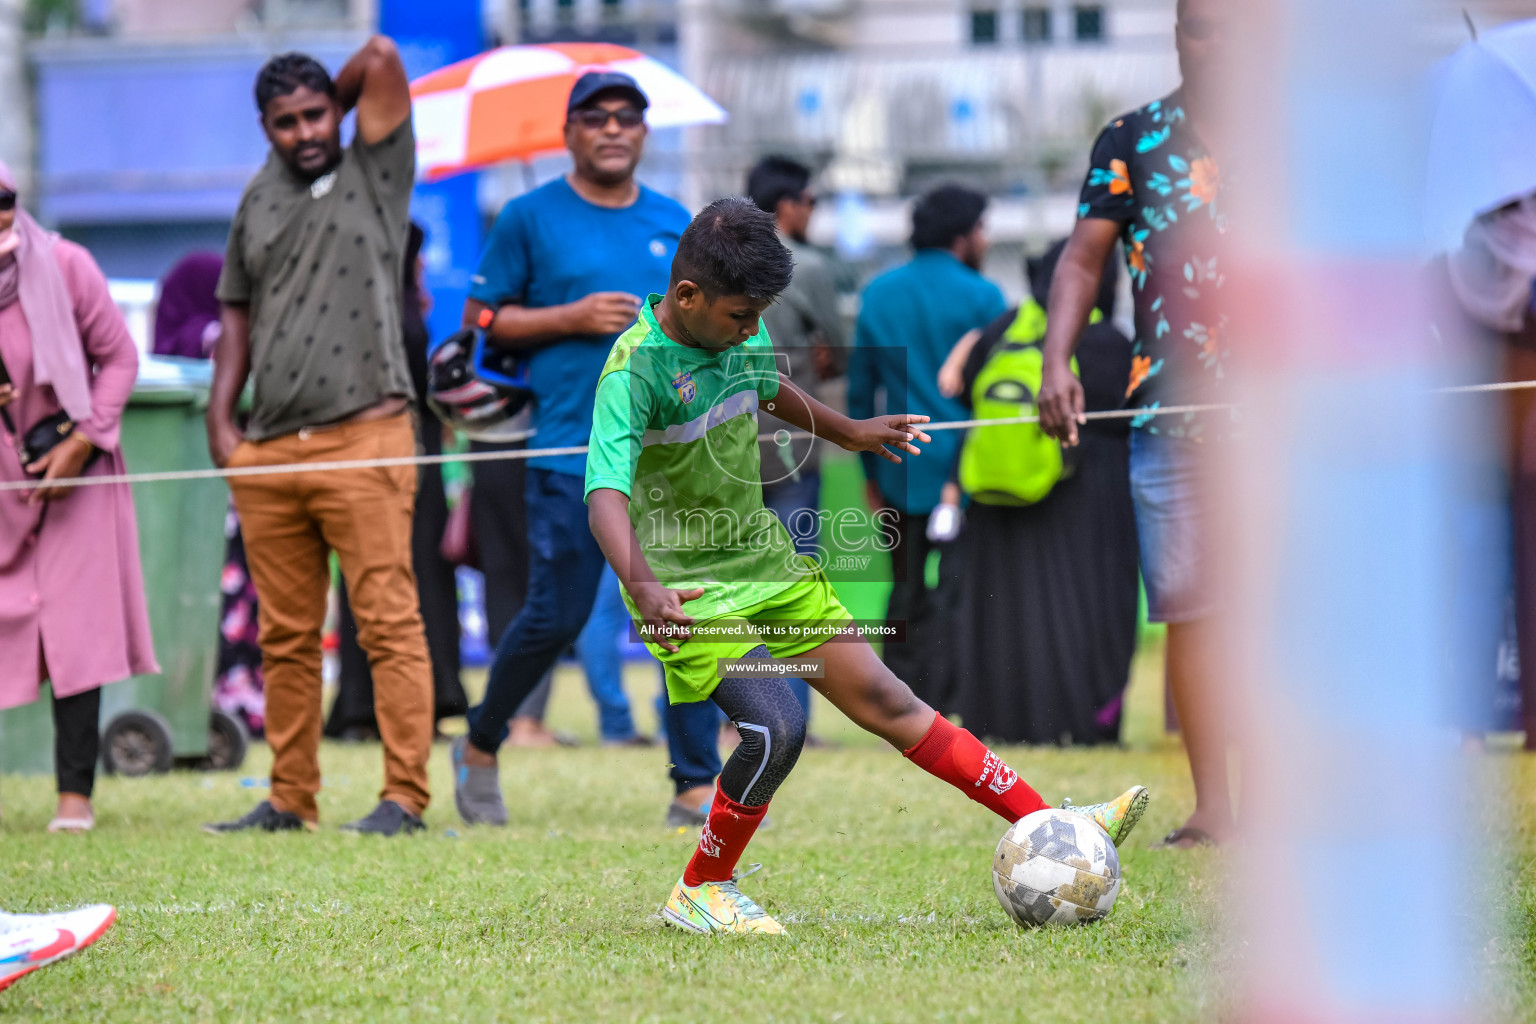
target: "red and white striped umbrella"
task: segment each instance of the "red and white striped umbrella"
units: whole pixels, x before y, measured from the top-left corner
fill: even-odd
[[[724,123],[727,113],[687,79],[655,59],[628,48],[610,44],[559,43],[533,46],[505,46],[432,72],[412,83],[419,172],[425,177],[436,178],[510,159],[524,159],[562,149],[567,100],[574,81],[587,70],[608,69],[631,75],[648,98],[647,123],[654,128]]]

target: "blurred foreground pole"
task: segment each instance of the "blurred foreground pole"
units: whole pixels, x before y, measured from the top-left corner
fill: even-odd
[[[1242,407],[1242,439],[1216,455],[1226,490],[1215,495],[1226,542],[1225,581],[1233,615],[1223,656],[1241,705],[1244,843],[1230,883],[1246,941],[1233,950],[1242,1020],[1264,1024],[1449,1022],[1475,1019],[1465,917],[1477,913],[1472,835],[1461,825],[1472,796],[1461,783],[1445,693],[1458,612],[1449,600],[1449,542],[1467,433],[1454,421],[1473,409],[1425,393],[1465,373],[1432,339],[1423,302],[1420,214],[1427,60],[1419,50],[1428,0],[1246,0],[1228,5],[1233,57],[1222,197],[1231,199],[1234,397]]]

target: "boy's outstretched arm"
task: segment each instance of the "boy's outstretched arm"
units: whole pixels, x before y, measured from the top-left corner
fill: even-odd
[[[928,443],[932,438],[915,426],[929,421],[928,415],[892,414],[857,420],[833,410],[802,391],[781,373],[778,395],[764,407],[779,418],[816,436],[832,442],[849,451],[868,451],[898,464],[903,460],[888,445],[919,456],[920,450],[914,442]]]
[[[605,557],[640,612],[643,623],[652,629],[649,638],[666,650],[675,652],[679,649],[669,637],[687,639],[689,632],[686,627],[695,621],[683,611],[682,603],[702,597],[705,589],[677,590],[662,586],[644,556],[628,514],[629,497],[622,492],[611,488],[597,488],[588,496],[589,526]]]

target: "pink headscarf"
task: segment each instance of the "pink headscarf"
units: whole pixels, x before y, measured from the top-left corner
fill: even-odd
[[[92,409],[90,395],[91,378],[67,286],[52,252],[59,236],[45,230],[18,204],[12,229],[0,235],[0,259],[14,252],[14,264],[0,270],[0,292],[9,291],[5,278],[16,274],[16,290],[32,336],[35,382],[50,386],[62,407],[76,423],[90,419]],[[16,191],[16,180],[9,167],[0,160],[0,189]]]

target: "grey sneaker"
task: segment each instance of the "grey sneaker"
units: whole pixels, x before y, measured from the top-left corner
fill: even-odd
[[[710,804],[706,802],[701,809],[692,809],[675,800],[668,807],[666,815],[666,828],[694,828],[701,827],[707,823]]]
[[[362,819],[342,825],[340,830],[347,833],[393,836],[403,833],[407,834],[425,830],[426,826],[420,817],[408,811],[402,806],[392,800],[381,800],[375,809]]]
[[[667,828],[699,828],[707,824],[712,805],[712,798],[707,800],[697,809],[690,808],[674,799],[668,808],[666,818]],[[759,825],[759,831],[772,827],[773,819],[765,815]]]
[[[467,764],[464,757],[468,741],[468,736],[460,736],[451,743],[450,752],[453,771],[455,805],[465,824],[484,824],[504,827],[509,819],[500,786],[498,768],[494,766],[475,766]]]
[[[268,800],[262,800],[248,815],[229,821],[202,825],[203,832],[219,834],[256,830],[271,832],[298,830],[315,831],[315,823],[305,821],[294,814],[276,809]]]

